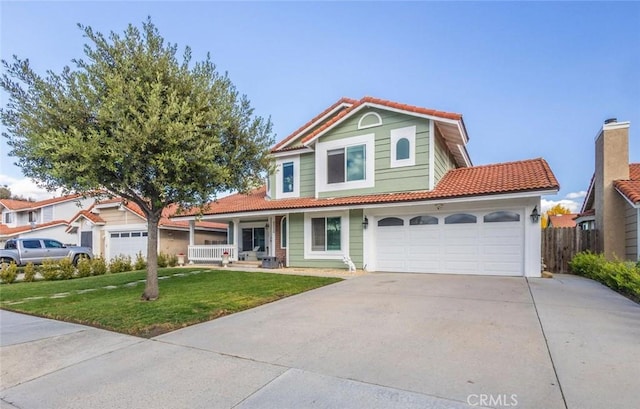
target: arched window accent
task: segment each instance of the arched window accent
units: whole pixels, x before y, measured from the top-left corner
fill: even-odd
[[[453,214],[446,217],[445,218],[445,224],[458,224],[474,223],[478,222],[476,216],[470,214],[462,213],[456,213],[458,214]]]
[[[285,216],[281,218],[280,227],[281,229],[280,234],[280,247],[283,249],[287,248],[287,217]]]
[[[379,227],[398,226],[403,226],[404,224],[404,220],[396,217],[388,217],[378,221],[378,225]]]
[[[440,222],[439,221],[437,217],[426,215],[422,215],[424,216],[417,216],[410,219],[410,225],[436,225]]]
[[[520,216],[518,213],[507,211],[497,211],[488,214],[483,217],[484,223],[503,222],[520,222]]]
[[[408,139],[406,138],[400,138],[396,143],[396,160],[402,160],[409,159],[410,157],[410,143]]]
[[[375,112],[370,112],[363,114],[358,123],[358,129],[368,128],[377,126],[382,125],[382,120],[379,114]]]

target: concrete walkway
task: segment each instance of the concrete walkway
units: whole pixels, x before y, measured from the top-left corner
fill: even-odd
[[[636,408],[640,380],[640,306],[590,280],[571,276],[557,276],[553,279],[396,274],[369,274],[148,340],[82,326],[0,311],[0,408],[122,408],[145,407],[182,408],[464,408],[472,407],[563,408]]]

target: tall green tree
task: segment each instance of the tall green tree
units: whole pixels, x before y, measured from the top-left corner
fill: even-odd
[[[130,24],[123,34],[110,33],[107,37],[87,26],[78,26],[88,40],[84,48],[84,59],[75,59],[59,73],[48,71],[42,76],[33,71],[28,60],[14,56],[12,61],[2,61],[3,69],[0,85],[9,95],[9,102],[0,112],[1,119],[7,130],[4,134],[25,175],[36,179],[47,189],[64,188],[66,192],[76,192],[91,196],[102,190],[139,205],[148,220],[147,280],[142,299],[153,300],[159,296],[157,273],[157,231],[162,209],[169,204],[176,203],[184,207],[203,207],[218,192],[231,190],[245,191],[257,185],[268,166],[267,152],[273,140],[270,120],[255,116],[246,96],[240,95],[226,74],[219,74],[209,56],[202,62],[191,62],[191,50],[186,47],[180,61],[176,56],[178,46],[166,43],[150,18],[139,28]]]

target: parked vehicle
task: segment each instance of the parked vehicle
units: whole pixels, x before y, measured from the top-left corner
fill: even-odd
[[[68,246],[56,240],[43,238],[19,238],[8,240],[5,244],[4,250],[0,250],[0,263],[7,263],[14,262],[20,266],[25,265],[30,262],[34,264],[41,264],[46,259],[59,260],[66,257],[72,260],[75,265],[82,258],[91,258],[92,254],[92,250],[88,247]]]

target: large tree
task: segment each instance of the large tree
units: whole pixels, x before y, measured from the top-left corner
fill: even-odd
[[[268,167],[268,149],[272,142],[271,122],[255,115],[246,96],[239,94],[227,75],[218,73],[209,56],[202,62],[192,62],[190,48],[186,48],[180,61],[176,56],[177,46],[165,42],[149,18],[140,28],[131,25],[121,34],[112,33],[106,36],[86,26],[78,25],[88,41],[84,48],[85,59],[75,59],[59,73],[48,71],[41,76],[31,68],[28,60],[14,56],[12,61],[2,61],[3,69],[0,85],[9,95],[9,102],[0,112],[1,119],[7,130],[4,135],[25,175],[33,178],[49,189],[62,187],[65,191],[94,195],[101,190],[139,205],[148,221],[147,280],[142,299],[153,300],[159,296],[157,273],[157,231],[162,209],[169,204],[176,203],[184,207],[202,207],[219,192],[231,190],[245,191],[256,185]]]

